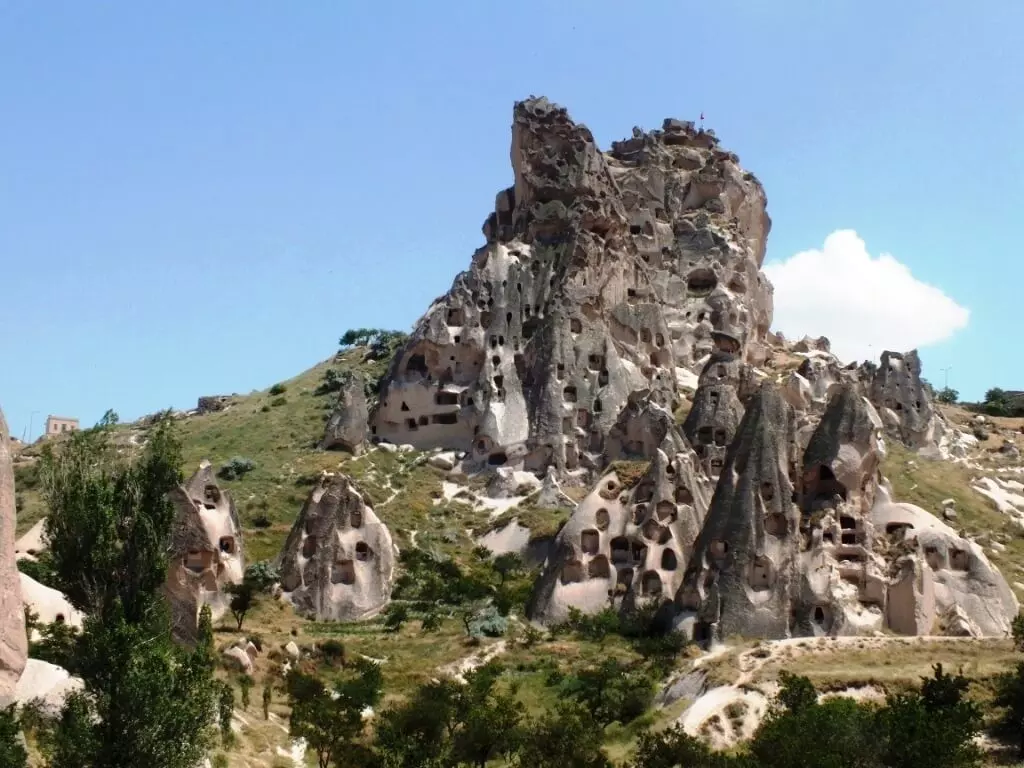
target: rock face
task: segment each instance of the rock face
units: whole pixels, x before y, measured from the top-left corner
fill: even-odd
[[[871,516],[874,527],[898,544],[903,555],[897,562],[899,570],[888,589],[887,619],[891,629],[905,634],[938,633],[957,635],[967,632],[974,636],[1004,636],[1009,634],[1012,621],[1019,611],[1018,600],[1004,578],[990,563],[979,545],[961,537],[942,521],[915,505],[893,502],[885,490],[881,488]]]
[[[740,359],[760,360],[772,313],[771,286],[760,272],[769,226],[763,190],[757,180],[739,167],[736,156],[719,148],[713,133],[694,130],[693,124],[667,119],[661,131],[639,132],[602,154],[587,127],[574,123],[564,109],[538,97],[515,104],[512,131],[513,186],[499,193],[484,230],[487,241],[447,294],[433,303],[392,362],[370,422],[371,433],[392,443],[468,451],[467,467],[508,464],[540,473],[553,464],[560,473],[580,468],[598,472],[607,439],[631,393],[641,390],[670,413],[675,408],[675,366],[692,366],[715,349],[714,332],[727,332]]]
[[[215,621],[229,610],[230,597],[226,590],[229,585],[241,582],[244,575],[243,543],[241,527],[231,495],[219,487],[212,466],[205,460],[196,472],[185,484],[173,490],[170,494],[177,511],[171,539],[168,577],[165,588],[171,607],[173,634],[179,642],[191,643],[195,641],[200,609],[205,604],[209,604]]]
[[[14,470],[11,464],[10,439],[7,429],[7,422],[0,411],[0,707],[6,707],[14,697],[14,688],[29,656],[29,641],[25,631],[25,611],[22,605],[22,592],[14,559]]]
[[[25,666],[27,657],[27,640],[19,576],[15,563],[15,498],[14,479],[8,429],[2,412],[0,412],[0,706],[5,706],[13,700],[17,682]]]
[[[747,397],[752,381],[752,373],[731,350],[717,349],[711,356],[700,375],[690,411],[681,427],[700,460],[702,469],[708,477],[717,478],[723,469],[727,449],[731,444],[744,413],[740,393]]]
[[[677,600],[680,609],[696,612],[695,637],[706,638],[714,630],[720,635],[743,634],[747,636],[782,637],[787,635],[793,589],[798,580],[799,515],[791,500],[794,492],[796,438],[793,412],[776,388],[765,384],[751,399],[727,455],[705,523],[696,540]]]
[[[280,559],[281,587],[298,611],[320,620],[355,620],[371,616],[384,607],[391,597],[396,549],[388,529],[347,476],[325,474],[309,496],[288,538]]]
[[[363,379],[358,374],[349,374],[342,385],[336,405],[327,423],[321,445],[325,449],[339,448],[357,455],[363,452],[366,443],[367,433],[368,407]]]
[[[930,396],[921,379],[921,364],[916,350],[902,354],[889,351],[883,352],[880,365],[865,364],[862,368],[862,376],[868,380],[869,396],[872,402],[878,409],[887,427],[894,431],[905,444],[912,448],[919,448],[932,445],[937,441],[937,415]]]
[[[710,484],[697,472],[695,455],[688,449],[677,450],[678,441],[668,438],[636,485],[628,489],[625,471],[615,464],[577,508],[557,536],[527,610],[532,620],[555,623],[567,619],[570,606],[592,614],[608,606],[628,609],[643,601],[661,601],[676,590],[686,565],[688,546],[700,529],[710,497]]]

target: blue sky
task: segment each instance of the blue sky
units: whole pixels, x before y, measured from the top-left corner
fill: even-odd
[[[571,0],[407,2],[51,2],[0,5],[0,257],[4,331],[0,336],[0,399],[16,436],[52,412],[94,423],[109,406],[128,419],[168,406],[190,407],[199,395],[264,388],[330,355],[343,331],[352,326],[408,327],[468,263],[496,192],[510,183],[509,128],[513,101],[533,93],[559,101],[606,146],[635,126],[658,127],[664,117],[696,118],[698,114],[765,184],[773,223],[769,262],[824,247],[830,232],[853,229],[866,248],[864,270],[887,251],[913,276],[895,284],[831,278],[829,265],[792,274],[779,315],[822,320],[802,331],[816,336],[828,327],[874,349],[856,334],[872,306],[898,339],[953,335],[922,350],[928,377],[940,384],[949,365],[949,383],[974,398],[990,386],[1024,389],[1024,367],[1016,340],[1024,272],[1015,234],[1024,188],[1024,56],[1019,45],[1024,3],[893,2],[724,0],[716,3],[640,0],[629,4]],[[903,301],[896,288],[921,282],[943,291],[948,302]],[[951,306],[970,310],[967,326],[952,334],[941,314]]]

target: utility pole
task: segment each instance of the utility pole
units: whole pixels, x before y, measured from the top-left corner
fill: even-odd
[[[30,441],[31,442],[33,431],[34,416],[41,412],[37,410],[30,413],[30,421],[28,431],[28,440],[25,441],[27,445]]]

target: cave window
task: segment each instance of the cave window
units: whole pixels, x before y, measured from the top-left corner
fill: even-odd
[[[310,558],[314,556],[317,548],[317,538],[313,535],[307,535],[303,542],[302,553],[305,558]]]
[[[422,354],[414,354],[409,357],[406,366],[406,373],[418,373],[425,376],[428,372],[426,364],[425,356]]]
[[[856,528],[856,521],[854,517],[844,515],[840,517],[840,528],[848,530]]]
[[[611,574],[609,562],[606,556],[602,555],[598,555],[591,560],[588,565],[588,576],[592,578],[609,578]]]
[[[774,497],[774,486],[769,482],[766,481],[762,483],[761,490],[761,498],[766,502],[772,501]]]
[[[727,377],[727,370],[725,365],[720,364],[716,368],[716,374],[719,379]]]
[[[600,530],[606,530],[610,523],[610,514],[606,508],[601,508],[597,510],[595,517],[597,528]]]
[[[634,500],[637,504],[650,502],[653,498],[655,488],[653,484],[649,482],[646,482],[639,485],[636,490],[634,496]]]
[[[717,429],[714,433],[714,441],[715,445],[720,446],[725,446],[728,442],[726,430],[722,429]]]
[[[969,555],[967,551],[962,549],[950,549],[949,553],[950,567],[954,570],[965,571],[969,571]]]
[[[400,411],[404,412],[408,412],[410,410],[406,402],[402,401],[400,408]]]
[[[563,393],[563,397],[564,401],[572,403],[577,401],[577,392],[575,386],[569,386],[564,388]]]
[[[511,326],[513,316],[511,312],[507,312],[506,317],[506,323]]]
[[[498,344],[498,339],[496,335],[492,335],[489,340],[489,344],[492,349],[497,348]]]
[[[432,418],[433,424],[452,425],[458,422],[458,412],[450,412],[448,413],[433,414]]]
[[[416,431],[418,428],[417,418],[410,418],[406,420],[406,425],[409,431]]]
[[[598,413],[602,412],[603,407],[600,398],[596,398],[593,405],[593,412]]]
[[[824,624],[826,616],[824,609],[820,606],[816,606],[813,612],[813,620],[818,624]]]
[[[488,463],[491,466],[501,466],[507,463],[507,455],[503,452],[497,452],[489,454]]]
[[[712,458],[710,464],[711,470],[721,470],[723,466],[723,460],[720,458]]]
[[[570,435],[574,433],[575,427],[573,421],[571,417],[563,417],[562,422],[562,431],[564,435]]]
[[[355,583],[355,569],[352,560],[342,560],[335,563],[332,569],[331,580],[333,584],[351,585]]]
[[[903,538],[908,530],[913,528],[912,524],[896,522],[897,523],[887,523],[885,530],[887,535],[896,535],[901,538]]]
[[[503,388],[503,383],[504,377],[501,375],[497,375],[493,377],[493,382],[496,389],[501,392]]]
[[[598,531],[593,529],[588,529],[581,532],[581,548],[584,554],[593,555],[599,553],[600,539],[600,535]]]
[[[769,534],[775,536],[785,536],[788,532],[789,525],[788,520],[784,514],[779,513],[775,513],[766,516],[765,521],[765,531]]]
[[[662,553],[661,564],[662,569],[668,571],[673,571],[677,569],[678,565],[677,557],[674,551],[667,547]]]
[[[363,518],[362,511],[359,509],[355,509],[351,511],[349,520],[350,526],[354,528],[358,528],[362,526]]]
[[[585,578],[581,562],[574,560],[564,562],[561,572],[561,580],[563,584],[584,582]]]
[[[585,429],[589,426],[590,422],[590,413],[585,409],[579,409],[577,412],[577,424],[581,427]]]
[[[620,536],[612,539],[610,544],[611,552],[611,558],[613,563],[625,563],[629,561],[630,557],[630,548],[628,538]]]
[[[206,500],[214,503],[215,504],[220,501],[221,496],[219,488],[215,485],[211,484],[207,484],[204,489],[204,496]]]
[[[462,326],[465,322],[463,309],[459,307],[448,308],[447,317],[447,325],[452,326]]]
[[[677,511],[675,506],[671,501],[663,500],[658,502],[655,508],[655,517],[661,522],[669,522],[674,521],[677,517]]]
[[[418,422],[419,426],[425,426],[429,424],[429,416],[423,415],[418,418]]]
[[[436,393],[435,398],[435,403],[440,406],[447,406],[458,405],[459,397],[458,393],[447,391],[441,391]]]
[[[698,295],[705,295],[713,291],[717,284],[717,278],[711,270],[705,269],[698,269],[691,273],[687,279],[687,287],[690,293]]]
[[[710,545],[710,550],[712,557],[720,558],[726,556],[728,552],[728,543],[723,540],[713,540]]]
[[[640,332],[640,338],[641,342],[646,343],[650,343],[652,339],[652,335],[650,330],[646,328],[642,328]]]
[[[771,575],[772,569],[770,561],[766,558],[762,557],[754,560],[751,566],[750,579],[750,586],[756,590],[768,589],[771,585]]]
[[[645,595],[653,596],[657,596],[661,595],[663,588],[663,584],[660,575],[655,571],[647,571],[642,578],[642,590]]]
[[[600,370],[604,364],[604,358],[602,355],[592,354],[588,356],[588,364],[590,369],[594,371]]]
[[[356,559],[360,561],[368,561],[372,556],[372,551],[366,542],[357,542],[355,549]]]
[[[699,442],[704,445],[710,445],[713,441],[713,428],[709,426],[699,428],[697,435]]]
[[[647,512],[647,505],[642,503],[634,505],[633,514],[633,520],[634,524],[640,524],[643,520]]]
[[[185,558],[185,567],[191,571],[196,572],[202,572],[207,566],[206,559],[203,552],[196,550],[188,552]]]
[[[845,545],[855,545],[857,542],[857,535],[855,531],[841,531],[841,543]]]
[[[645,561],[647,549],[646,545],[639,541],[633,541],[631,544],[631,553],[634,562],[641,564]]]
[[[677,504],[685,504],[689,505],[693,503],[693,498],[692,494],[686,486],[680,486],[675,489],[675,500]]]
[[[570,321],[570,328],[571,332],[577,334],[582,332],[582,322],[577,318],[572,318]]]
[[[630,234],[635,236],[636,235],[640,235],[642,230],[641,226],[637,224],[632,224],[629,228]]]
[[[558,380],[564,379],[565,367],[563,363],[558,363],[556,367],[556,376]]]
[[[607,385],[609,381],[609,374],[608,370],[602,369],[599,374],[598,379],[598,386],[602,387]]]
[[[455,344],[460,344],[461,340],[461,339],[460,335],[455,335],[453,340]]]
[[[501,360],[500,356],[496,355],[491,357],[491,362],[494,367],[499,367],[500,365]]]
[[[523,323],[522,328],[522,335],[525,340],[531,339],[539,326],[539,321],[535,318],[530,318]]]

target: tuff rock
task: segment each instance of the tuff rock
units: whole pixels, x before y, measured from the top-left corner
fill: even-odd
[[[0,706],[7,706],[14,699],[16,684],[26,664],[27,656],[27,640],[19,576],[15,562],[15,542],[16,512],[14,478],[8,428],[2,412],[0,410]]]
[[[367,436],[367,423],[369,412],[364,381],[358,374],[349,373],[343,381],[335,407],[328,420],[321,444],[322,449],[342,449],[359,456],[365,448]]]
[[[628,476],[625,465],[612,465],[558,533],[528,606],[528,616],[537,621],[555,623],[566,619],[571,606],[592,614],[607,606],[625,610],[647,601],[659,602],[675,592],[687,563],[688,544],[700,529],[710,497],[710,483],[698,472],[696,457],[690,449],[677,450],[680,441],[667,438],[635,485],[627,488]]]
[[[560,474],[582,467],[596,477],[609,434],[632,393],[641,389],[670,413],[676,407],[676,368],[698,365],[721,343],[745,360],[761,361],[772,313],[771,287],[760,271],[770,223],[760,182],[740,168],[736,156],[720,148],[714,134],[677,120],[666,120],[661,130],[638,133],[602,154],[587,127],[573,122],[564,109],[542,98],[531,98],[514,105],[512,132],[513,186],[501,192],[483,228],[487,243],[474,254],[469,270],[458,275],[448,293],[434,302],[391,364],[369,426],[378,439],[467,451],[470,466],[513,466],[540,473],[553,464]]]
[[[355,620],[374,615],[389,602],[392,589],[394,568],[397,551],[388,528],[377,516],[365,497],[346,475],[325,473],[310,494],[291,531],[279,560],[281,584],[285,596],[300,613],[318,620]]]
[[[176,515],[172,530],[165,593],[170,604],[173,634],[179,642],[191,643],[195,641],[200,611],[203,605],[209,605],[215,622],[228,611],[230,601],[229,586],[241,582],[244,575],[244,553],[242,532],[234,502],[229,493],[218,485],[211,463],[204,460],[185,484],[171,491],[170,496],[176,508]]]

